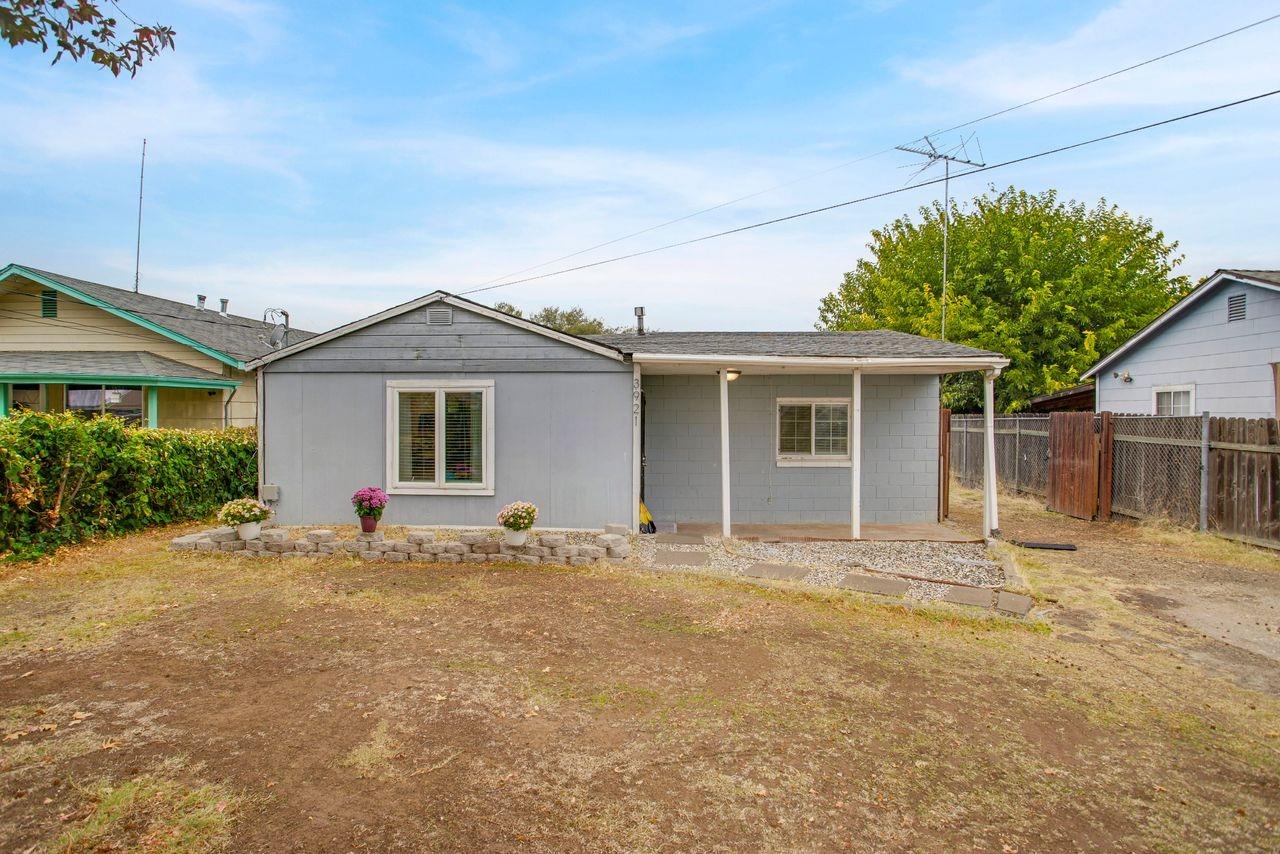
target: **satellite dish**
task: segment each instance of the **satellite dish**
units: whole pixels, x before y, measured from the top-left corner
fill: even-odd
[[[269,335],[269,340],[270,346],[274,349],[279,349],[284,343],[287,333],[287,327],[283,324],[278,324],[274,326]]]

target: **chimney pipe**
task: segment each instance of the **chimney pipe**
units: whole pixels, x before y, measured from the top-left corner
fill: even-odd
[[[229,298],[220,298],[220,307],[219,314],[225,318],[228,313]]]
[[[638,335],[646,335],[644,322],[645,318],[645,306],[638,306],[634,308],[634,313],[636,317],[636,330]]]
[[[206,295],[202,294],[196,294],[196,307],[200,310],[205,310]]]

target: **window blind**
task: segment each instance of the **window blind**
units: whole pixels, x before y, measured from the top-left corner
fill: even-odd
[[[479,391],[445,391],[444,395],[445,415],[444,455],[446,483],[484,483],[484,434],[483,393]]]
[[[436,479],[436,391],[415,391],[399,393],[399,478],[401,482],[435,483]]]
[[[779,421],[779,454],[812,454],[812,407],[808,404],[801,405],[781,405]]]

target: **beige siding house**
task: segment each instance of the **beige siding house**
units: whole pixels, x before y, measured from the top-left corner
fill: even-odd
[[[0,418],[17,408],[50,411],[73,410],[87,415],[112,413],[146,426],[205,429],[254,425],[257,417],[256,382],[244,363],[273,350],[272,335],[290,345],[312,335],[300,330],[279,331],[273,324],[10,263],[0,271]]]

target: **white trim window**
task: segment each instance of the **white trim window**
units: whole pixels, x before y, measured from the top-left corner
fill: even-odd
[[[387,382],[387,491],[391,494],[448,495],[463,494],[494,495],[494,421],[492,380],[394,380]]]
[[[1189,416],[1195,414],[1195,388],[1193,384],[1154,387],[1152,391],[1152,414],[1159,416]]]
[[[778,398],[776,404],[776,461],[778,466],[808,466],[819,467],[848,466],[850,458],[850,400],[846,398]]]

